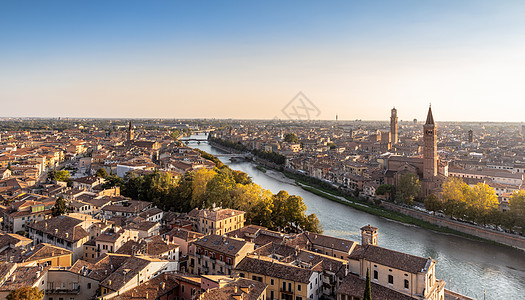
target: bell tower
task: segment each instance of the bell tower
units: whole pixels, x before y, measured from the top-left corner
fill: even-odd
[[[391,118],[390,129],[391,133],[392,145],[394,145],[398,143],[398,124],[397,109],[394,107],[391,111],[391,115],[390,120]]]
[[[134,139],[134,132],[132,124],[132,121],[129,121],[129,123],[127,135],[127,142],[129,143],[133,141]]]
[[[424,164],[423,175],[423,179],[428,180],[432,180],[437,174],[438,167],[437,164],[437,139],[436,126],[433,117],[431,107],[429,108],[427,116],[426,121],[423,127],[424,131],[424,143],[423,156]]]
[[[361,235],[362,237],[361,246],[369,245],[373,245],[377,246],[377,234],[378,228],[374,227],[369,224],[361,228]]]

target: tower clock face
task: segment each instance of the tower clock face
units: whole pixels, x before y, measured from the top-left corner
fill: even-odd
[[[433,131],[432,130],[428,130],[427,129],[426,134],[433,134]]]

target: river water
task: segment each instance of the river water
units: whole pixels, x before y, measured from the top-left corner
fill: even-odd
[[[378,245],[390,249],[423,257],[431,257],[437,261],[437,277],[446,281],[446,288],[477,299],[521,299],[525,299],[525,252],[517,249],[440,233],[410,225],[400,223],[365,213],[339,203],[318,196],[302,189],[279,172],[269,170],[265,173],[258,170],[255,164],[250,162],[232,162],[227,158],[219,158],[233,169],[242,171],[251,176],[254,182],[275,193],[285,189],[288,193],[301,196],[308,208],[307,213],[315,213],[323,226],[324,234],[360,242],[360,227],[369,224],[378,228]],[[225,154],[222,150],[212,147],[206,142],[189,142],[188,146],[197,148],[215,155]],[[200,134],[199,138],[206,137]]]

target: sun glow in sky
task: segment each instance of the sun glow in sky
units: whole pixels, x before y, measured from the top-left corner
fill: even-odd
[[[525,121],[525,1],[520,1],[158,1],[128,1],[0,1],[0,116],[83,117],[239,118],[248,119],[286,118],[280,110],[301,90],[321,111],[318,118],[348,120],[358,119],[387,120],[392,106],[396,106],[401,120],[424,119],[430,101],[437,120],[472,121]]]

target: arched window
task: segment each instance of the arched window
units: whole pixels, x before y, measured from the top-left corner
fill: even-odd
[[[379,271],[375,270],[373,272],[373,278],[377,280],[378,278],[378,272]]]

